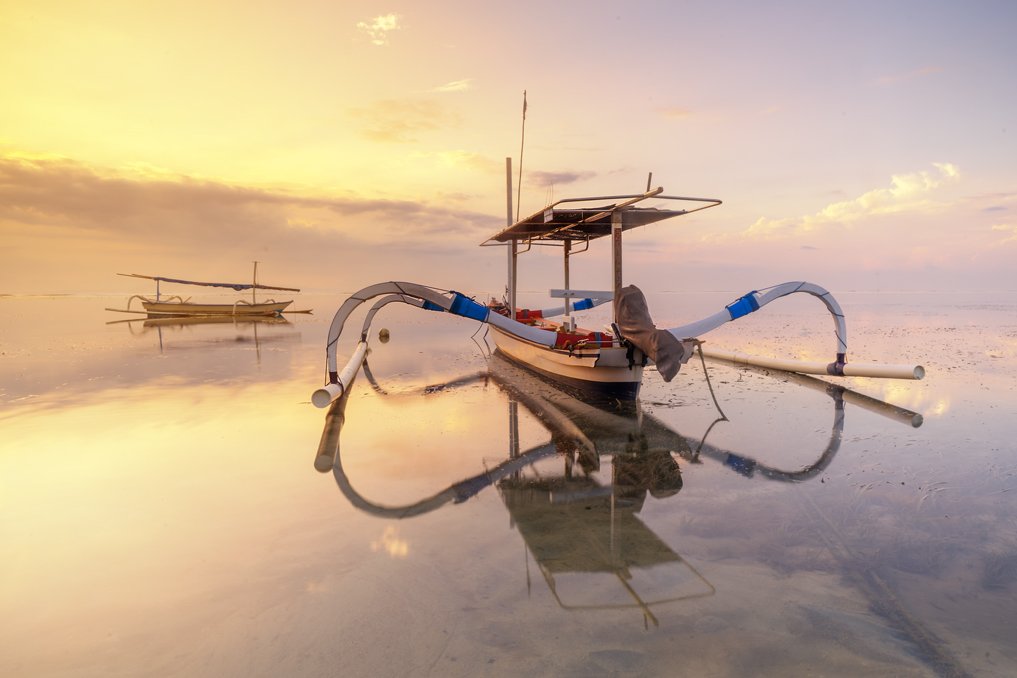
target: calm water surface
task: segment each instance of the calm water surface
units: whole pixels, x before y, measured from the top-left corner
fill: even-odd
[[[0,299],[0,676],[183,676],[772,675],[1005,676],[1017,674],[1017,299],[1012,295],[845,295],[850,359],[924,364],[929,374],[921,383],[849,379],[840,385],[714,363],[689,363],[670,385],[648,370],[639,407],[631,411],[595,409],[486,354],[476,323],[389,306],[374,323],[391,331],[390,342],[371,341],[370,375],[360,375],[343,410],[316,410],[308,396],[323,380],[326,325],[345,295],[300,298],[316,312],[277,322],[199,324],[126,322],[102,309],[122,300],[84,297]],[[822,361],[833,351],[832,324],[816,300],[787,300],[707,336],[713,346]],[[649,295],[657,325],[674,325],[712,312],[736,295],[661,294]],[[336,468],[314,469],[318,450],[338,454]]]

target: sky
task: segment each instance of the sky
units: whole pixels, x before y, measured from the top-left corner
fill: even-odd
[[[521,214],[534,213],[552,199],[642,192],[651,177],[668,194],[722,199],[721,206],[626,234],[626,280],[649,291],[750,290],[790,280],[809,280],[834,291],[1017,290],[1017,40],[1017,2],[785,2],[681,1],[476,3],[457,0],[421,2],[178,0],[171,2],[0,0],[0,294],[149,293],[118,271],[230,282],[249,280],[252,260],[258,260],[260,281],[313,291],[348,292],[385,280],[405,280],[478,294],[504,288],[505,251],[477,245],[506,224],[505,157],[512,157],[515,183],[522,151]],[[608,248],[599,243],[572,260],[573,284],[585,288],[609,288]],[[540,249],[521,258],[521,288],[560,287],[559,255]],[[528,100],[523,144],[522,92]]]

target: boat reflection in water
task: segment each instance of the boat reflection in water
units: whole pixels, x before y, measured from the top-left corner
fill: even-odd
[[[824,390],[835,403],[830,439],[812,464],[797,470],[776,469],[752,458],[710,445],[704,437],[691,441],[642,409],[638,404],[594,403],[577,399],[496,354],[489,359],[488,371],[426,390],[446,390],[479,380],[493,382],[509,396],[509,448],[507,458],[488,470],[466,478],[427,498],[397,506],[380,504],[357,493],[343,468],[339,442],[349,390],[330,406],[314,466],[323,473],[331,470],[341,491],[355,507],[371,514],[394,519],[413,517],[449,504],[461,503],[494,485],[555,599],[564,609],[605,609],[629,607],[641,609],[645,623],[658,624],[651,606],[712,595],[715,589],[700,572],[665,543],[638,517],[648,495],[660,500],[677,495],[684,485],[679,459],[693,465],[709,458],[740,474],[790,482],[803,481],[818,475],[829,465],[840,446],[846,396],[866,407],[919,426],[919,416],[809,377],[795,377],[803,385]],[[545,425],[551,441],[523,450],[519,443],[519,405]],[[365,361],[363,371],[376,391],[384,394]],[[613,581],[613,594],[606,585],[605,579]]]
[[[157,334],[160,354],[166,349],[165,335],[178,334],[196,326],[209,326],[207,335],[199,341],[203,346],[212,343],[253,341],[260,360],[260,347],[264,342],[283,341],[291,335],[274,333],[280,328],[293,326],[289,320],[281,316],[257,315],[204,315],[202,316],[154,316],[110,321],[105,324],[127,324],[131,335],[141,337]],[[227,325],[241,334],[233,334],[230,339],[221,332],[216,332],[215,328],[221,328]],[[259,329],[272,325],[273,333],[269,336],[259,336]]]

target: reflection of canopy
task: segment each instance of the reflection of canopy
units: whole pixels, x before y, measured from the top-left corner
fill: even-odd
[[[590,502],[580,501],[561,504],[555,502],[553,492],[536,490],[525,486],[515,487],[503,482],[498,488],[515,525],[538,563],[552,574],[567,572],[623,572],[631,567],[643,568],[661,564],[682,561],[680,557],[635,516],[631,508],[616,507],[613,511],[603,499],[592,506]]]

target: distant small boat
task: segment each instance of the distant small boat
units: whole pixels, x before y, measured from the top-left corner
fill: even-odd
[[[251,283],[237,283],[205,282],[130,273],[120,273],[116,275],[147,279],[156,281],[155,299],[136,294],[129,298],[126,309],[107,308],[106,310],[129,313],[147,313],[150,317],[197,316],[278,316],[291,304],[292,300],[278,301],[272,300],[256,301],[256,290],[267,290],[299,292],[299,288],[292,288],[264,285],[257,282],[257,262],[254,262],[254,275]],[[162,296],[160,286],[162,282],[178,284],[229,288],[238,292],[248,290],[252,291],[251,300],[239,299],[231,303],[202,303],[194,302],[176,295]],[[138,299],[145,311],[130,310],[131,301]]]

